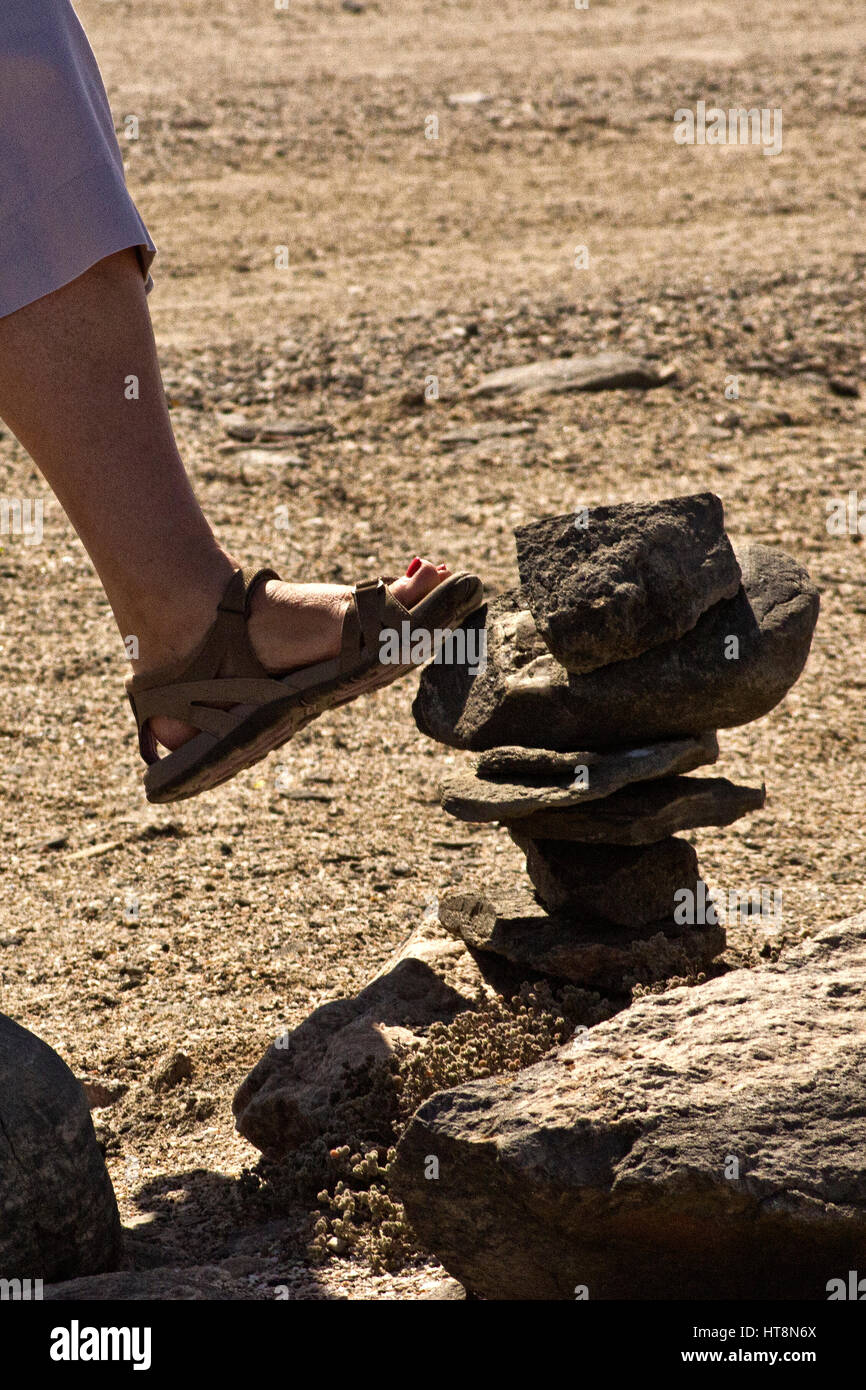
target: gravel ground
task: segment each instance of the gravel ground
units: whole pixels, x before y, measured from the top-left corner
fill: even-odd
[[[583,505],[709,489],[723,497],[731,539],[777,543],[804,562],[822,591],[822,613],[807,671],[783,705],[753,727],[722,733],[719,774],[768,784],[766,808],[731,828],[696,832],[702,870],[713,887],[782,889],[785,916],[772,933],[734,926],[727,959],[746,964],[863,907],[866,599],[863,535],[827,532],[831,499],[865,494],[864,397],[848,394],[864,374],[864,20],[842,3],[778,6],[755,0],[744,19],[701,3],[538,5],[369,5],[360,12],[299,0],[282,14],[251,1],[133,4],[79,5],[105,73],[119,129],[137,113],[140,138],[123,142],[131,184],[161,248],[152,305],[178,438],[208,515],[235,553],[299,579],[350,580],[401,569],[415,552],[478,568],[492,595],[514,581],[513,525]],[[231,1094],[270,1040],[323,1002],[362,987],[442,888],[479,877],[503,883],[521,874],[521,856],[501,830],[451,823],[437,807],[437,779],[459,756],[422,738],[410,715],[413,679],[319,721],[268,761],[204,798],[167,809],[146,806],[123,687],[124,652],[90,563],[56,503],[8,432],[0,435],[0,494],[45,500],[42,544],[0,535],[0,790],[5,838],[0,918],[2,1008],[58,1050],[79,1076],[104,1087],[95,1117],[138,1262],[201,1264],[246,1254],[266,1286],[289,1282],[298,1297],[400,1299],[454,1296],[434,1264],[386,1277],[348,1259],[305,1273],[280,1223],[250,1224],[236,1180],[258,1155],[232,1131]],[[652,391],[477,401],[467,393],[483,372],[544,357],[617,348],[678,368],[677,384]],[[679,147],[672,139],[673,110],[702,100],[783,108],[784,150]],[[238,441],[238,416],[257,426],[286,420],[316,428],[272,441]],[[460,425],[525,424],[525,430],[456,446],[442,437]],[[169,1091],[153,1085],[163,1063],[178,1048],[191,1057],[192,1075]],[[589,246],[589,269],[573,268],[575,245]],[[424,139],[428,115],[439,117],[439,140]],[[428,377],[438,378],[439,399],[423,400]],[[277,247],[288,246],[289,269],[275,269]]]

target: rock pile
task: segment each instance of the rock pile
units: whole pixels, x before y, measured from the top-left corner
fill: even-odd
[[[621,992],[633,984],[702,971],[725,946],[724,931],[711,912],[704,921],[696,907],[704,900],[695,850],[680,834],[700,826],[726,825],[764,804],[764,788],[737,786],[724,778],[685,775],[718,758],[716,730],[753,721],[778,704],[805,664],[818,612],[818,594],[802,567],[785,555],[754,544],[736,558],[724,529],[722,504],[712,493],[661,501],[600,507],[535,522],[516,531],[519,586],[467,621],[487,628],[484,669],[450,660],[448,644],[423,674],[414,708],[419,729],[445,744],[480,751],[474,767],[446,778],[440,795],[444,809],[461,820],[500,823],[524,852],[532,890],[501,896],[487,887],[449,893],[440,900],[440,923],[473,949],[595,989]]]
[[[822,977],[837,935],[770,972],[731,972],[696,990],[683,986],[627,1004],[631,985],[700,973],[726,944],[720,923],[700,917],[706,894],[693,845],[681,834],[700,826],[725,825],[764,804],[765,790],[694,772],[719,758],[716,729],[757,719],[782,698],[805,664],[818,611],[818,593],[796,561],[758,545],[733,555],[717,497],[702,495],[541,520],[516,532],[520,587],[467,621],[487,633],[486,658],[468,666],[465,653],[486,650],[462,635],[423,671],[414,711],[420,728],[446,745],[476,751],[475,765],[445,779],[441,804],[459,820],[501,823],[525,854],[529,882],[518,889],[472,885],[439,897],[438,920],[425,920],[360,994],[325,1005],[272,1046],[239,1088],[233,1106],[239,1132],[277,1160],[306,1145],[342,1143],[348,1121],[381,1150],[404,1115],[393,1090],[382,1104],[376,1070],[416,1062],[418,1076],[439,1086],[408,1122],[388,1178],[422,1244],[476,1295],[512,1298],[736,1296],[761,1288],[777,1297],[814,1296],[825,1270],[847,1269],[862,1246],[848,1146],[802,1197],[797,1174],[808,1170],[820,1145],[837,1143],[858,1055],[825,1105],[810,1077],[788,1086],[785,1033],[795,1029],[798,1057],[823,1046],[829,1075],[842,1074],[832,1009],[858,1007],[849,978],[863,955],[863,922],[849,924],[850,962],[825,990]],[[577,1032],[561,1047],[489,1057],[469,1028],[467,1048],[441,1034],[532,985],[571,1002]],[[807,1021],[788,986],[800,980],[811,999]],[[813,1210],[821,1222],[821,1253],[808,1253]],[[729,1100],[733,1077],[746,1095],[746,1111]],[[801,1110],[810,1122],[802,1145],[793,1142]],[[691,899],[695,914],[677,912],[677,902]],[[430,1182],[429,1157],[438,1159],[437,1182]],[[768,1263],[764,1238],[782,1258]]]

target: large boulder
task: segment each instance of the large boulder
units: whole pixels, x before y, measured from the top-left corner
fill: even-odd
[[[0,1276],[7,1279],[41,1279],[47,1282],[116,1269],[122,1254],[120,1222],[113,1188],[95,1135],[85,1090],[62,1060],[46,1043],[5,1016],[0,1014]]]
[[[722,600],[734,598],[740,586],[740,569],[725,531],[722,503],[712,492],[651,502],[633,502],[591,508],[577,514],[547,517],[517,528],[515,534],[522,600],[531,613],[539,634],[557,659],[569,672],[580,673],[635,657],[649,649],[685,635],[705,611]]]
[[[752,544],[739,554],[743,585],[734,597],[713,605],[685,635],[636,656],[580,675],[568,674],[548,650],[518,592],[507,593],[466,620],[466,627],[487,624],[486,669],[473,672],[464,664],[430,663],[423,671],[413,709],[419,730],[450,746],[480,750],[506,745],[556,749],[621,747],[698,735],[707,730],[741,725],[763,716],[782,699],[805,665],[818,613],[819,595],[802,566],[782,552]]]
[[[539,811],[559,811],[605,798],[625,786],[669,775],[685,773],[717,759],[719,750],[715,734],[710,732],[699,739],[688,739],[602,753],[586,750],[567,754],[515,749],[496,749],[479,757],[476,772],[464,768],[444,778],[440,791],[442,808],[459,819],[477,822],[515,820]]]
[[[866,1057],[866,912],[793,947],[778,963],[641,998],[631,1008],[591,1029],[513,1078],[489,1077],[434,1096],[418,1110],[400,1144],[392,1181],[422,1242],[470,1292],[491,1299],[827,1299],[830,1281],[866,1269],[866,1109],[862,1100]],[[430,1155],[439,1158],[439,1180],[428,1181]]]

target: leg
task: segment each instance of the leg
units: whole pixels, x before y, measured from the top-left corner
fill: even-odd
[[[0,319],[0,414],[25,446],[60,501],[94,563],[123,636],[137,635],[140,659],[133,668],[143,672],[177,660],[193,649],[206,631],[235,562],[217,542],[199,506],[179,456],[162,387],[140,265],[133,249],[108,257],[64,287]],[[271,581],[257,592],[249,630],[258,656],[272,670],[285,670],[336,654],[348,591],[338,586],[284,585]],[[403,603],[414,605],[448,572],[424,562],[392,587]],[[153,732],[167,747],[176,747],[194,731],[171,720],[157,721]],[[130,375],[138,378],[138,400],[126,399],[125,382]]]
[[[211,621],[235,562],[218,543],[202,513],[180,460],[163,394],[143,281],[155,248],[126,188],[109,103],[92,53],[69,0],[0,0],[0,266],[0,413],[24,444],[65,508],[96,567],[123,636],[138,638],[138,673],[179,661],[196,647]],[[284,671],[336,654],[348,591],[337,586],[291,586],[270,582],[257,589],[248,630],[259,660],[272,671]],[[444,568],[421,564],[393,587],[403,602],[414,605],[444,576]],[[172,719],[155,719],[152,732],[173,749],[196,731]],[[137,400],[125,389],[129,377],[137,378]]]
[[[143,666],[154,666],[182,655],[192,636],[205,625],[235,564],[219,547],[199,507],[179,457],[162,388],[141,273],[131,249],[104,260],[70,284],[0,320],[0,413],[31,455],[64,508],[93,561],[123,635],[137,635]],[[139,400],[126,399],[125,380],[132,375],[138,378]]]

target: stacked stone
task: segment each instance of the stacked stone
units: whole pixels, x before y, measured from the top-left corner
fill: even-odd
[[[440,796],[445,810],[463,821],[500,823],[524,852],[531,888],[498,896],[495,887],[448,893],[439,900],[440,923],[474,950],[497,954],[529,969],[608,991],[703,970],[726,945],[723,928],[699,907],[706,901],[694,847],[679,834],[702,826],[727,825],[764,804],[764,787],[737,786],[724,778],[685,775],[718,758],[717,730],[759,719],[781,700],[805,665],[818,612],[818,594],[804,569],[783,553],[753,544],[736,557],[725,532],[721,501],[710,493],[659,501],[600,507],[537,521],[515,531],[520,585],[466,622],[487,629],[484,669],[450,662],[448,645],[423,673],[414,710],[419,729],[443,744],[479,752],[474,768],[447,777]]]

